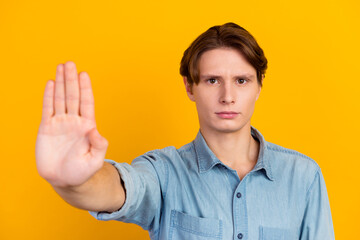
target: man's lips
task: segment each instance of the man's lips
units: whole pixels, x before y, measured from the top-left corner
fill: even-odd
[[[230,111],[224,111],[220,112],[214,112],[217,114],[238,114],[238,112]]]
[[[230,111],[224,111],[220,112],[214,112],[221,118],[229,119],[234,118],[239,114],[238,112]]]

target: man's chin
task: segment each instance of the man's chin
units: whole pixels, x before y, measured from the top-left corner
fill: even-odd
[[[221,133],[233,133],[238,132],[243,128],[241,127],[233,127],[235,126],[229,127],[230,126],[226,127],[218,127],[214,129],[216,132]]]

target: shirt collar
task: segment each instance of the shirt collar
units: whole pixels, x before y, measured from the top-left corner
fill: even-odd
[[[199,129],[197,136],[193,142],[194,144],[197,157],[198,164],[199,170],[199,174],[207,171],[216,165],[220,164],[224,165],[215,155],[212,151],[208,146],[203,136]],[[251,135],[255,138],[259,140],[260,144],[260,148],[257,162],[255,166],[252,171],[256,171],[264,169],[267,177],[272,181],[274,180],[271,169],[269,155],[267,152],[266,142],[262,134],[255,128],[251,125]]]

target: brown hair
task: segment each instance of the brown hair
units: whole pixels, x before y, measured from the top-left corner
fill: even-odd
[[[256,73],[258,84],[262,87],[262,79],[265,75],[265,72],[267,68],[267,60],[262,49],[260,47],[253,36],[248,31],[236,24],[231,22],[229,22],[222,25],[217,25],[210,28],[195,39],[189,47],[185,51],[180,64],[180,74],[186,78],[191,87],[193,83],[198,84],[199,82],[199,75],[197,65],[202,53],[209,50],[225,47],[233,48],[241,52],[247,61],[256,69]]]

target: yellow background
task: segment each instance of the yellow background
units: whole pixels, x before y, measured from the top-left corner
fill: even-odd
[[[113,221],[104,222],[96,220],[88,212],[74,208],[61,199],[46,181],[38,175],[35,162],[35,142],[41,118],[42,100],[46,81],[55,78],[56,65],[70,60],[75,62],[79,71],[87,71],[91,78],[95,99],[96,118],[99,131],[110,143],[106,157],[121,162],[131,163],[132,159],[146,151],[171,145],[180,147],[194,139],[199,128],[195,105],[187,98],[179,71],[179,65],[183,52],[198,35],[212,26],[231,21],[236,23],[250,31],[264,50],[269,63],[264,85],[251,122],[264,136],[266,140],[301,152],[315,159],[323,171],[330,200],[336,239],[356,239],[360,213],[359,172],[359,87],[360,21],[356,15],[360,12],[359,2],[347,0],[257,1],[107,1],[0,1],[0,106],[1,116],[0,239],[149,239],[148,233],[136,225]]]

